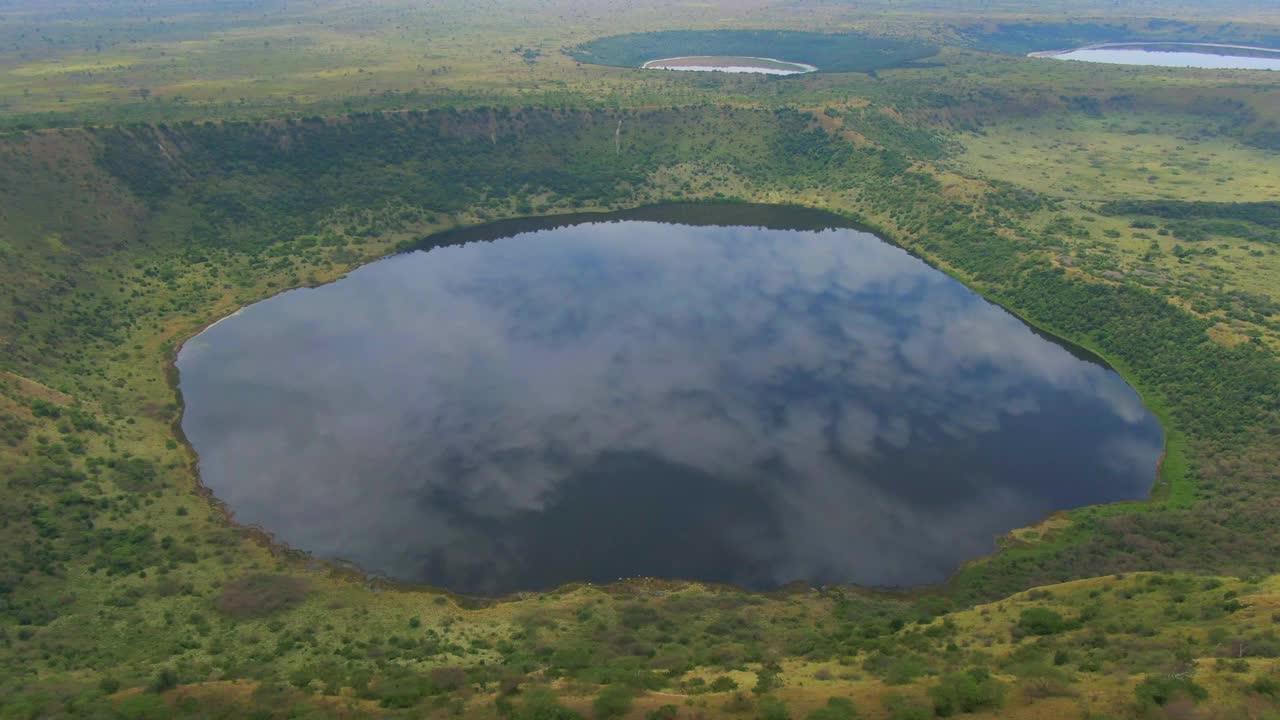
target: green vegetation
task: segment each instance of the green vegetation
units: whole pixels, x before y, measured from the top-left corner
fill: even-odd
[[[604,687],[593,701],[592,706],[595,717],[601,720],[610,720],[624,716],[631,709],[633,702],[634,690],[622,685],[612,684]]]
[[[970,713],[977,717],[1268,717],[1278,711],[1280,506],[1280,319],[1275,207],[1280,76],[1089,67],[947,49],[923,63],[868,75],[830,73],[790,79],[683,77],[576,63],[558,50],[620,32],[709,26],[693,8],[656,22],[624,8],[595,17],[579,6],[505,4],[491,15],[448,2],[426,20],[393,3],[341,10],[280,5],[182,3],[163,23],[139,20],[133,2],[105,15],[64,14],[25,0],[0,38],[0,225],[0,717],[409,717],[920,718]],[[1073,510],[1001,539],[1001,551],[964,567],[945,588],[896,593],[842,587],[765,594],[648,579],[486,601],[391,585],[296,554],[233,522],[199,489],[192,456],[174,429],[179,410],[169,365],[180,342],[237,307],[288,288],[330,281],[357,265],[441,231],[508,217],[628,208],[670,200],[783,202],[819,207],[861,220],[1034,323],[1103,356],[1133,383],[1168,430],[1168,451],[1151,501]],[[800,21],[789,8],[763,8],[753,21],[800,30],[852,26],[869,35],[954,41],[960,29],[991,24],[920,0],[874,17],[827,5]],[[1226,3],[1184,10],[1197,28],[1243,10]],[[1239,37],[1277,36],[1280,16],[1255,12]],[[1008,23],[1028,25],[1022,4]],[[425,242],[465,239],[464,229]]]
[[[939,717],[950,717],[954,715],[972,713],[988,709],[997,709],[1002,706],[1004,699],[1004,685],[993,678],[985,668],[977,668],[961,673],[954,673],[943,676],[938,684],[929,688],[929,694],[933,701],[935,715]]]
[[[566,51],[575,59],[584,62],[635,68],[655,59],[691,56],[738,56],[771,58],[814,65],[821,72],[869,72],[892,67],[934,55],[937,49],[924,44],[852,33],[834,34],[772,30],[725,30],[703,31],[673,30],[613,36],[590,41]]]
[[[1184,678],[1170,677],[1146,678],[1135,690],[1135,694],[1140,705],[1148,708],[1153,706],[1164,707],[1179,697],[1185,697],[1195,701],[1202,700],[1208,697],[1208,692],[1193,681]]]
[[[1176,200],[1183,201],[1256,202],[1275,197],[1280,190],[1280,172],[1266,162],[1271,152],[1241,144],[1240,126],[1247,115],[1157,114],[1153,112],[1130,112],[1123,108],[1098,105],[1038,118],[1017,118],[1007,122],[985,123],[964,140],[968,151],[957,159],[963,168],[984,176],[1039,188],[1059,198],[1107,201],[1120,197],[1145,201]]]
[[[1029,608],[1021,613],[1017,627],[1022,632],[1032,635],[1051,635],[1059,633],[1068,628],[1068,624],[1058,612],[1045,608]]]
[[[1110,215],[1143,215],[1160,218],[1186,220],[1190,219],[1237,220],[1249,222],[1267,228],[1280,229],[1280,201],[1269,202],[1233,203],[1181,201],[1137,201],[1127,200],[1110,202],[1103,205],[1100,212]],[[1259,236],[1260,240],[1280,243],[1280,239],[1273,235]]]

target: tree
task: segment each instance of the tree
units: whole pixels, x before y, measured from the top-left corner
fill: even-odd
[[[1004,685],[990,676],[989,672],[982,668],[975,668],[966,672],[949,674],[943,677],[938,685],[929,688],[928,692],[934,703],[934,713],[939,717],[949,717],[958,713],[970,713],[986,709],[995,709],[1002,706],[1004,697]]]
[[[776,662],[765,663],[757,675],[756,683],[752,690],[753,694],[764,695],[770,692],[781,684],[778,678],[781,668]]]
[[[624,685],[612,684],[606,686],[599,692],[592,705],[597,720],[612,720],[626,714],[631,709],[634,692]]]
[[[1147,677],[1137,685],[1134,692],[1139,705],[1145,707],[1164,706],[1178,697],[1185,697],[1195,701],[1203,700],[1208,697],[1208,692],[1201,686],[1190,679],[1170,676]]]
[[[1058,633],[1068,628],[1068,624],[1061,614],[1047,608],[1038,607],[1026,609],[1022,612],[1016,627],[1025,634],[1038,635],[1049,635]]]
[[[516,715],[516,720],[583,720],[580,714],[561,705],[552,691],[545,687],[537,687],[526,692],[524,702]]]

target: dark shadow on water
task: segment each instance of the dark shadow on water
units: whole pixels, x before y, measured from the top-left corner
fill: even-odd
[[[424,250],[476,242],[490,242],[520,234],[575,226],[590,223],[640,221],[677,225],[700,226],[734,225],[779,230],[813,231],[838,228],[865,229],[837,214],[813,208],[729,202],[701,202],[660,204],[607,213],[579,213],[510,219],[449,230],[428,236],[413,245],[411,250]]]

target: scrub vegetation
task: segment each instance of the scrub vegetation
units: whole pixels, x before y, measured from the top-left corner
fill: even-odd
[[[957,40],[959,28],[1028,20],[1026,4],[932,7],[922,1],[861,7],[701,4],[657,14],[618,3],[443,5],[415,11],[391,3],[113,3],[88,17],[68,3],[16,2],[0,33],[0,343],[0,717],[209,717],[814,718],[1270,718],[1280,713],[1280,320],[1275,177],[1280,74],[1108,67],[978,53]],[[855,217],[1037,325],[1103,356],[1134,385],[1165,426],[1169,444],[1150,501],[1068,511],[999,540],[999,550],[962,568],[945,587],[892,591],[833,586],[762,593],[650,579],[485,599],[392,584],[301,555],[233,522],[199,486],[193,456],[180,435],[171,360],[182,341],[241,305],[293,287],[320,283],[436,232],[501,218],[626,208],[672,200],[800,203]],[[784,78],[699,76],[578,64],[560,50],[614,34],[688,27],[712,30],[737,13],[744,27],[838,28],[947,45],[924,66]],[[1223,1],[1168,20],[1199,27],[1233,21],[1252,37],[1280,34],[1280,16]],[[1106,4],[1047,2],[1036,11],[1055,24],[1070,10],[1125,24]]]

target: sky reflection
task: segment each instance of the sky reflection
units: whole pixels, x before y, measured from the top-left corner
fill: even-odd
[[[188,343],[178,359],[187,407],[183,426],[198,452],[203,480],[245,523],[261,525],[295,547],[356,562],[367,570],[471,592],[500,592],[645,574],[767,586],[798,580],[900,585],[942,580],[963,560],[992,550],[994,536],[1061,508],[1142,496],[1152,483],[1162,440],[1157,424],[1115,372],[1081,360],[910,255],[856,230],[793,231],[626,221],[584,224],[402,255],[365,267],[331,286],[288,292],[219,323]]]

